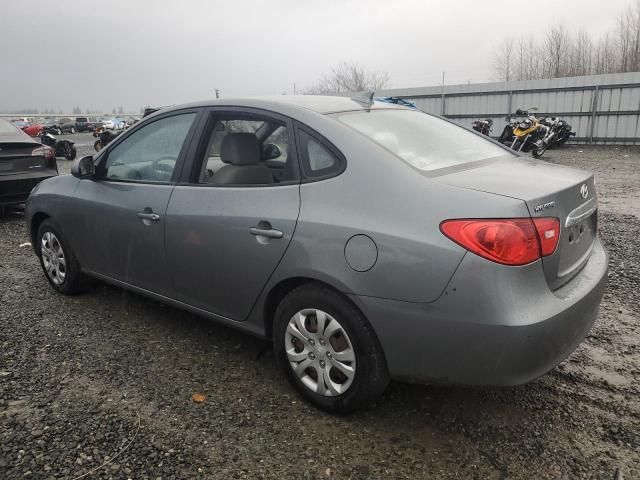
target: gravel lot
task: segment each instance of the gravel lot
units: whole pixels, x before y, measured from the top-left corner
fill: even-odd
[[[314,410],[295,395],[277,369],[268,343],[133,294],[101,284],[78,298],[58,295],[48,285],[30,248],[18,246],[28,241],[22,217],[17,213],[0,220],[0,478],[77,478],[127,449],[89,478],[181,479],[186,478],[348,478],[613,479],[618,469],[625,479],[640,479],[640,148],[600,148],[573,146],[546,154],[546,160],[595,170],[601,203],[600,231],[611,256],[609,283],[597,324],[583,345],[557,369],[529,385],[505,389],[440,388],[393,383],[378,403],[365,412],[346,417],[332,417]],[[75,134],[80,155],[92,153],[92,136]],[[190,399],[196,391],[207,395],[203,404]],[[61,172],[71,163],[60,160]]]

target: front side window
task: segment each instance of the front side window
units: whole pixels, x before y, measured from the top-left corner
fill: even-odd
[[[385,148],[418,170],[429,171],[510,154],[506,150],[479,136],[457,125],[427,114],[410,110],[372,110],[344,113],[336,116],[340,121],[358,131]]]
[[[141,128],[109,151],[106,166],[105,178],[116,180],[127,180],[151,182],[170,182],[181,150],[190,128],[195,118],[196,113],[188,113],[163,118]]]

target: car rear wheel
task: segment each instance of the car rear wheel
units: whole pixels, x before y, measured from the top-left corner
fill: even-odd
[[[334,413],[347,413],[363,407],[377,398],[385,389],[389,381],[389,377],[382,349],[366,318],[342,295],[323,285],[307,284],[292,290],[282,301],[275,312],[274,347],[278,363],[290,382],[307,400],[320,409]]]
[[[51,219],[47,219],[40,226],[38,230],[36,250],[44,273],[51,286],[60,293],[70,295],[79,293],[85,290],[88,285],[88,278],[81,272],[80,267],[75,256],[70,248],[65,242],[54,223]]]
[[[65,148],[65,152],[64,155],[67,160],[73,160],[76,158],[77,152],[75,146],[71,145],[72,144],[67,144]]]

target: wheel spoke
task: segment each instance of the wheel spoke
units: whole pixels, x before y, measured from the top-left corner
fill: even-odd
[[[294,367],[294,370],[298,377],[300,377],[304,376],[304,373],[307,368],[312,365],[313,361],[311,359],[307,358]]]
[[[355,355],[352,349],[348,348],[339,352],[333,351],[332,354],[333,358],[341,362],[351,362],[355,361]]]
[[[287,355],[290,362],[299,362],[303,360],[308,357],[309,353],[308,349],[306,347],[300,352],[296,352],[294,348],[287,350]]]
[[[306,316],[301,313],[303,312],[298,312],[294,317],[295,324],[299,332],[307,338],[307,339],[312,336],[311,332],[308,331],[305,326],[305,322]]]
[[[355,373],[354,368],[332,358],[330,361],[331,365],[332,365],[343,373],[347,378],[352,379]]]
[[[322,372],[323,382],[325,386],[325,390],[331,395],[338,395],[342,393],[338,384],[334,383],[330,377],[330,367],[328,366],[324,368],[323,367]]]
[[[298,329],[296,326],[291,323],[289,323],[287,327],[287,333],[297,338],[301,341],[306,343],[308,340]]]
[[[324,337],[325,326],[327,318],[325,312],[324,312],[320,310],[315,310],[315,315],[317,323],[317,327],[316,332],[318,337]]]
[[[336,333],[341,330],[342,330],[342,328],[338,322],[334,320],[331,320],[326,327],[326,328],[324,332],[324,336],[327,340]]]

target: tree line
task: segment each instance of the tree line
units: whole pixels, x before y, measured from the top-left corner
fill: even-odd
[[[625,72],[640,71],[640,0],[636,0],[635,4],[628,6],[626,10],[619,15],[613,27],[601,37],[596,38],[584,29],[572,33],[562,25],[554,26],[541,36],[524,36],[517,38],[507,38],[495,49],[492,67],[493,78],[497,81],[525,80]]]

